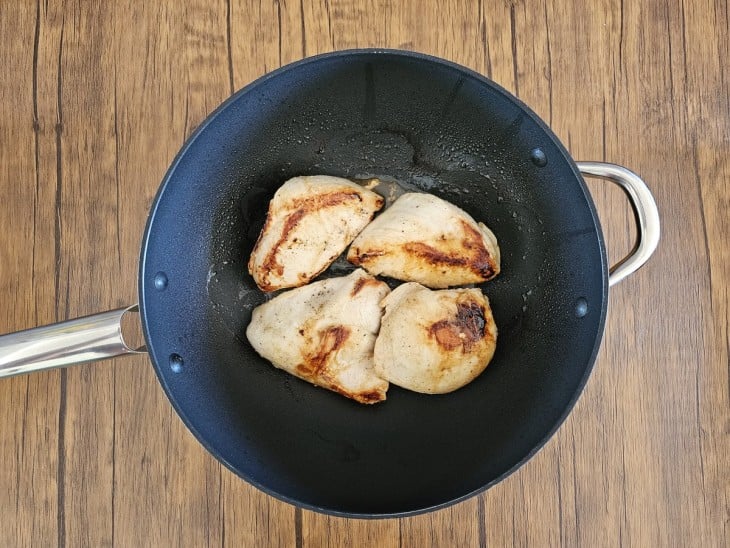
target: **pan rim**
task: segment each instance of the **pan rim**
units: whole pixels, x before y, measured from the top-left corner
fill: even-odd
[[[261,76],[234,93],[212,111],[186,140],[170,164],[158,188],[149,211],[142,238],[138,274],[138,294],[141,323],[150,358],[157,377],[169,401],[186,427],[209,453],[233,473],[261,491],[277,499],[297,507],[332,516],[360,519],[385,519],[414,516],[446,508],[464,501],[484,492],[507,478],[534,457],[555,434],[570,414],[583,391],[592,372],[604,335],[608,304],[608,261],[603,233],[593,199],[571,155],[547,124],[520,99],[492,80],[469,68],[448,60],[411,50],[383,48],[359,48],[333,51],[300,59]],[[462,495],[433,505],[400,511],[386,512],[350,512],[304,502],[271,489],[239,470],[222,456],[207,440],[186,415],[162,373],[162,356],[158,356],[153,345],[146,304],[147,289],[151,282],[145,283],[148,249],[151,231],[160,202],[182,159],[206,128],[242,96],[280,75],[307,65],[344,57],[354,58],[368,56],[400,57],[447,67],[492,89],[517,106],[538,126],[566,160],[582,192],[595,226],[601,261],[602,282],[601,305],[594,344],[583,375],[578,382],[575,392],[553,426],[527,454],[506,471],[483,486]],[[155,276],[151,271],[147,276]]]

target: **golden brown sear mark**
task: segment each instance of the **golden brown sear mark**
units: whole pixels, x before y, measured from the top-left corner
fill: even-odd
[[[455,253],[449,254],[439,250],[427,244],[419,242],[409,242],[403,245],[404,250],[417,256],[423,259],[430,264],[435,265],[443,264],[451,266],[464,266],[468,264],[469,258]]]
[[[357,266],[360,266],[367,263],[370,259],[381,256],[386,255],[386,251],[380,250],[373,250],[366,252],[360,252],[359,249],[355,248],[348,255],[348,261]]]
[[[363,277],[358,279],[355,283],[353,288],[350,294],[353,298],[361,291],[364,286],[371,285],[378,286],[381,282],[374,278],[367,277]]]
[[[485,312],[484,308],[476,302],[470,301],[462,303],[457,303],[457,312],[454,318],[437,322],[428,327],[429,337],[435,338],[438,344],[448,351],[461,347],[463,352],[468,352],[487,335],[486,328]]]
[[[293,200],[293,206],[297,209],[286,218],[280,236],[264,259],[262,269],[266,272],[274,272],[279,276],[283,275],[283,266],[278,261],[279,248],[286,242],[290,234],[307,214],[326,208],[336,206],[350,200],[362,201],[362,197],[356,190],[334,192]],[[260,286],[263,291],[271,291],[275,289],[268,281],[267,275]],[[252,253],[252,257],[259,245],[263,229]],[[383,198],[378,201],[378,208],[382,207]],[[269,225],[268,215],[265,228]]]
[[[496,262],[484,246],[482,235],[466,222],[459,220],[466,235],[461,241],[461,248],[455,247],[447,252],[435,248],[427,244],[419,242],[409,242],[403,245],[404,250],[422,259],[432,265],[444,265],[452,267],[464,267],[473,271],[484,280],[489,279],[495,275]]]
[[[255,252],[259,247],[265,233],[268,229],[271,223],[271,217],[268,212],[262,230],[260,231],[253,249],[249,258],[248,265],[248,269],[249,273],[254,274],[254,262]],[[263,290],[266,291],[266,289]]]
[[[280,237],[265,258],[263,262],[263,269],[267,272],[274,272],[280,276],[283,274],[283,266],[278,262],[277,255],[279,248],[286,240],[289,234],[299,223],[306,213],[304,210],[299,210],[288,216],[284,224]],[[264,280],[265,287],[261,287],[265,291],[272,290],[271,286]]]
[[[355,190],[344,190],[323,194],[319,194],[314,196],[296,199],[292,201],[293,206],[299,209],[310,210],[317,210],[338,205],[352,199],[355,199],[362,202],[364,198]],[[384,199],[378,196],[377,203],[378,208],[383,207]]]
[[[322,370],[325,367],[330,355],[340,349],[344,344],[350,334],[350,329],[344,326],[333,326],[319,332],[319,342],[317,346],[311,349],[311,353],[306,354],[303,363],[297,365],[296,369],[304,378],[315,378]]]
[[[495,259],[485,247],[482,233],[474,228],[468,223],[461,220],[462,227],[468,236],[462,240],[462,246],[474,253],[470,263],[471,268],[486,279],[492,278],[496,273],[496,263]]]
[[[386,399],[385,395],[376,391],[358,392],[349,392],[333,385],[330,389],[344,396],[363,404],[372,404],[377,403]]]
[[[352,394],[349,396],[361,403],[370,404],[379,402],[385,399],[384,395],[376,391],[369,391],[356,394]]]
[[[375,390],[364,392],[352,392],[342,388],[328,373],[326,365],[331,354],[343,347],[350,334],[350,330],[344,326],[333,326],[319,332],[319,345],[306,355],[303,363],[297,365],[296,369],[299,376],[316,384],[325,387],[360,403],[370,404],[385,400],[385,395]]]

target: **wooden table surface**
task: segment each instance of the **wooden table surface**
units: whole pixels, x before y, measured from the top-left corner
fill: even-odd
[[[381,546],[729,546],[730,465],[728,380],[730,251],[730,21],[727,2],[719,0],[624,2],[620,0],[438,2],[370,0],[191,1],[187,2],[4,0],[0,12],[0,332],[8,332],[136,302],[138,248],[149,207],[162,176],[183,141],[216,105],[256,77],[304,56],[343,48],[377,46],[411,49],[444,57],[479,71],[515,93],[547,121],[576,158],[622,163],[641,174],[654,192],[663,222],[660,248],[647,266],[611,290],[605,338],[592,376],[567,422],[528,464],[488,492],[441,511],[410,518],[367,521],[335,518],[294,508],[248,486],[210,457],[176,417],[144,356],[0,380],[0,546]],[[613,260],[621,257],[633,244],[632,214],[620,190],[590,182]]]

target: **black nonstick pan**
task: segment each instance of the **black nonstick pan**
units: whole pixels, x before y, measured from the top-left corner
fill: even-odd
[[[624,167],[595,163],[576,164],[548,127],[520,101],[480,74],[442,60],[410,52],[375,50],[341,51],[303,60],[266,75],[237,93],[208,117],[175,158],[153,203],[143,238],[139,274],[139,310],[149,356],[165,392],[185,424],[214,456],[245,480],[272,495],[302,507],[337,515],[379,517],[418,513],[460,501],[495,484],[531,457],[550,437],[570,411],[590,374],[604,329],[609,286],[639,268],[657,247],[660,223],[654,201],[644,182]],[[449,395],[427,396],[391,386],[386,402],[367,407],[299,380],[271,366],[254,352],[244,335],[253,308],[265,299],[245,269],[273,192],[288,178],[304,174],[332,174],[357,180],[377,177],[400,188],[433,193],[459,206],[494,230],[502,251],[502,274],[481,286],[491,302],[499,333],[496,354],[485,372],[472,383]],[[118,325],[125,309],[0,337],[0,377],[128,353]],[[610,274],[601,229],[581,172],[616,182],[626,189],[637,217],[639,240],[636,250]],[[349,267],[340,260],[324,276],[345,274]]]

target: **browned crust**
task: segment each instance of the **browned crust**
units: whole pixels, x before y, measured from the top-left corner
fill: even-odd
[[[274,272],[279,276],[283,275],[283,266],[278,262],[277,255],[280,246],[285,242],[289,235],[299,223],[306,213],[304,210],[298,210],[286,218],[283,226],[281,235],[270,251],[265,257],[261,267],[267,273],[266,280],[268,280],[268,272]],[[268,281],[264,281],[267,287],[265,290],[271,290]]]
[[[419,242],[408,242],[402,246],[405,251],[412,254],[428,263],[432,265],[462,266],[466,266],[470,263],[470,258],[458,255],[446,253],[426,244]]]
[[[329,388],[335,392],[363,404],[372,404],[377,403],[386,399],[385,393],[375,390],[365,392],[355,393],[348,392],[336,386],[330,386]]]
[[[461,241],[461,249],[445,252],[427,244],[419,242],[410,242],[403,245],[403,249],[430,264],[436,266],[463,267],[469,269],[482,279],[486,281],[495,276],[497,267],[495,259],[488,251],[483,240],[482,234],[465,221],[459,220],[466,235]]]
[[[479,280],[487,281],[495,276],[498,272],[498,266],[494,256],[487,250],[482,234],[467,222],[459,219],[465,235],[460,242],[461,246],[452,246],[450,250],[446,241],[441,249],[422,242],[409,242],[402,244],[401,248],[406,253],[423,261],[427,264],[437,267],[462,268],[472,271]],[[365,267],[374,260],[387,254],[386,250],[372,249],[363,252],[358,248],[352,248],[348,254],[348,261],[355,265]]]
[[[363,197],[356,189],[331,192],[293,200],[291,206],[294,211],[288,215],[284,222],[281,233],[278,239],[264,258],[259,269],[255,269],[252,260],[259,248],[264,233],[269,227],[271,223],[271,205],[264,226],[260,233],[251,255],[248,267],[250,272],[255,278],[260,289],[267,292],[277,290],[280,286],[269,283],[269,275],[270,271],[282,277],[284,268],[278,261],[279,249],[293,231],[307,214],[326,208],[333,207],[351,200],[363,201]],[[380,209],[384,203],[383,198],[379,196],[375,201],[376,211]],[[302,285],[311,279],[307,276],[299,276]],[[261,277],[256,274],[262,272]]]
[[[304,361],[296,366],[297,372],[304,378],[311,380],[316,380],[325,367],[330,355],[340,349],[350,335],[350,331],[347,327],[339,325],[340,326],[333,326],[319,332],[319,340],[310,353],[305,355]]]
[[[249,257],[248,266],[248,271],[255,279],[258,285],[259,283],[258,276],[256,275],[255,268],[254,259],[256,252],[259,248],[262,239],[264,234],[269,227],[271,223],[271,212],[272,206],[270,201],[267,214],[264,224],[257,238],[256,242],[252,251]]]
[[[457,303],[457,311],[454,318],[438,321],[431,325],[428,329],[429,338],[435,339],[437,343],[447,351],[452,351],[461,347],[463,353],[470,352],[474,346],[483,340],[489,333],[487,329],[487,322],[485,316],[485,308],[479,303],[472,301]]]
[[[380,257],[387,254],[387,252],[383,250],[370,250],[366,252],[362,252],[357,248],[352,248],[348,254],[347,260],[351,263],[357,266],[363,265],[367,263],[371,260],[375,258]]]
[[[377,390],[372,390],[364,392],[348,392],[332,379],[327,369],[327,364],[332,354],[343,347],[350,335],[350,329],[344,326],[333,326],[318,332],[319,338],[318,343],[309,354],[304,355],[304,361],[296,366],[296,375],[318,386],[324,387],[363,404],[371,404],[385,400],[385,393]],[[300,330],[300,334],[304,335],[304,330]],[[363,279],[367,282],[372,280]]]
[[[494,256],[492,256],[486,247],[483,234],[465,221],[461,220],[462,226],[468,236],[462,240],[462,246],[473,253],[469,265],[472,270],[486,280],[492,279],[498,272],[498,267]]]
[[[355,283],[350,293],[351,297],[355,297],[363,288],[369,285],[375,286],[379,286],[382,282],[381,282],[374,278],[366,277],[360,277]]]

